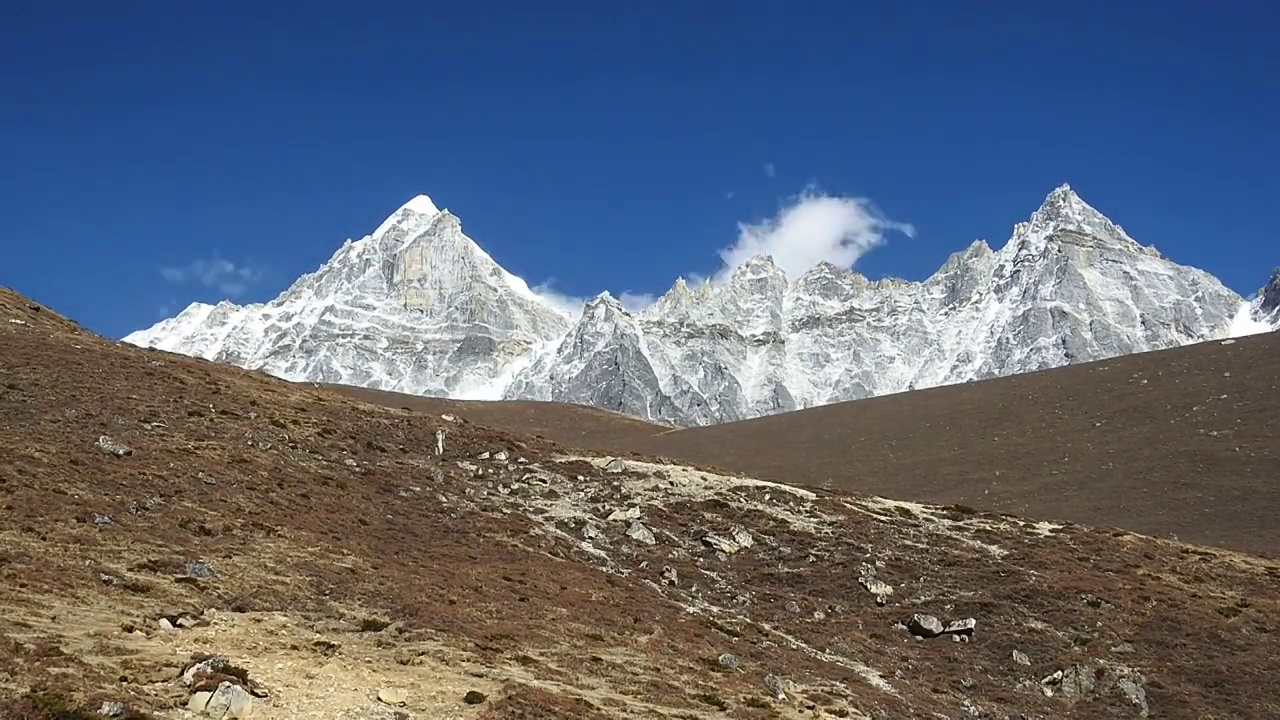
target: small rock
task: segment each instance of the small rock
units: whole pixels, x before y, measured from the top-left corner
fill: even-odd
[[[784,605],[784,609],[788,612],[795,614],[799,614],[801,612],[801,608],[797,602],[793,601],[787,601]]]
[[[614,510],[605,520],[611,522],[630,520],[638,520],[641,516],[641,511],[639,507],[632,507],[625,510]]]
[[[125,714],[126,708],[123,703],[106,701],[102,703],[97,714],[100,716],[112,718],[119,717]]]
[[[102,435],[97,439],[96,446],[100,451],[115,457],[123,457],[133,455],[133,449],[116,441],[107,435]]]
[[[441,419],[447,422],[452,423],[457,423],[460,421],[457,416],[449,413],[441,414]]]
[[[493,454],[493,459],[500,462],[504,462],[508,460],[510,454],[505,450],[501,450]]]
[[[628,467],[625,461],[619,458],[613,458],[605,466],[606,471],[612,473],[619,473],[627,471]]]
[[[251,716],[253,699],[243,687],[224,680],[208,700],[203,710],[205,714],[224,720],[249,718]]]
[[[957,637],[967,637],[973,635],[976,625],[976,619],[972,618],[967,618],[960,620],[952,621],[942,630],[943,634],[950,634]]]
[[[444,443],[446,434],[443,429],[437,429],[435,433],[435,454],[439,456],[443,455],[444,449]]]
[[[734,541],[720,536],[713,533],[705,533],[701,539],[704,544],[714,549],[727,555],[732,554],[742,549],[740,545]]]
[[[868,563],[861,563],[859,582],[866,590],[872,594],[875,599],[876,604],[881,606],[886,604],[889,596],[894,592],[893,587],[877,578],[875,566]]]
[[[656,544],[656,538],[652,531],[644,525],[638,521],[633,521],[626,531],[626,535],[637,541],[648,545],[652,545]]]
[[[677,569],[669,565],[668,565],[662,568],[660,575],[661,582],[665,585],[674,586],[678,586],[679,582]]]
[[[488,451],[484,451],[477,456],[477,459],[482,460],[486,460],[491,457],[491,453]]]
[[[197,675],[222,673],[230,667],[231,663],[226,656],[214,655],[191,665],[183,670],[182,678],[184,686],[191,687]]]
[[[739,660],[734,654],[725,653],[718,656],[717,662],[720,667],[726,670],[737,670],[739,667]]]
[[[1131,643],[1123,642],[1109,648],[1110,652],[1117,654],[1130,654],[1136,652],[1136,649]]]
[[[197,578],[208,578],[213,576],[214,572],[210,564],[203,560],[198,559],[189,563],[186,568],[186,572],[187,576]]]
[[[736,527],[732,533],[732,540],[741,548],[748,548],[754,546],[754,538],[748,530],[742,527]]]
[[[114,520],[110,515],[94,513],[92,522],[94,526],[100,529],[104,529],[114,525]]]
[[[1114,606],[1109,602],[1091,593],[1086,593],[1081,595],[1081,599],[1090,607],[1097,609],[1112,609]]]
[[[787,696],[783,680],[776,675],[772,674],[767,674],[764,680],[765,687],[770,691],[774,698],[780,701],[785,701]]]
[[[944,632],[944,627],[940,620],[934,616],[916,613],[912,616],[907,623],[907,628],[912,635],[924,638],[932,638],[940,635]]]
[[[197,713],[202,712],[206,709],[209,701],[213,695],[213,692],[204,691],[193,693],[189,698],[187,705],[187,709]]]
[[[1024,653],[1018,650],[1014,650],[1012,653],[1012,659],[1016,664],[1024,666],[1030,666],[1031,663],[1029,657]]]
[[[175,630],[175,626],[166,618],[161,617],[157,622],[160,629],[164,631],[171,631]]]
[[[463,698],[463,702],[470,705],[475,705],[483,703],[487,700],[487,695],[479,691],[471,690],[466,693]]]
[[[396,688],[384,688],[379,690],[377,696],[379,701],[389,705],[396,706],[404,705],[407,701],[407,690]]]

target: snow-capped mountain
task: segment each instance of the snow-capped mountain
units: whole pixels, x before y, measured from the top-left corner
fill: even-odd
[[[404,205],[364,239],[346,242],[318,271],[302,276],[278,297],[264,305],[192,304],[175,317],[124,337],[124,341],[261,370],[287,379],[341,383],[417,394],[459,397],[494,397],[505,388],[513,374],[542,348],[566,335],[572,320],[534,294],[524,281],[504,270],[462,231],[458,217],[438,209],[427,196],[418,196]]]
[[[591,300],[576,323],[496,263],[462,232],[458,219],[423,196],[409,202],[363,240],[346,243],[329,261],[267,304],[245,306],[193,304],[176,317],[126,337],[125,341],[255,368],[290,379],[338,382],[413,393],[457,397],[555,400],[588,404],[678,426],[723,422],[844,400],[1043,369],[1280,327],[1280,271],[1254,300],[1248,302],[1202,270],[1176,264],[1152,248],[1141,245],[1065,186],[1056,188],[998,252],[980,240],[952,257],[925,281],[877,280],[825,263],[791,280],[765,255],[738,265],[723,283],[690,287],[682,278],[650,308],[632,315],[606,292]]]

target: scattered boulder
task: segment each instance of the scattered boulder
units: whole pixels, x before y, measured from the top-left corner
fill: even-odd
[[[627,471],[628,467],[625,461],[619,458],[614,458],[609,460],[605,467],[605,471],[612,473],[621,473]]]
[[[882,606],[886,604],[889,596],[894,592],[893,587],[877,578],[875,567],[869,563],[861,563],[859,582],[875,599],[876,604]]]
[[[972,636],[976,627],[976,619],[972,618],[967,618],[950,622],[943,630],[943,634],[951,635],[957,641],[968,641]]]
[[[637,541],[647,545],[652,545],[656,544],[656,537],[650,529],[638,521],[632,521],[626,532],[627,536]]]
[[[481,691],[471,690],[466,693],[463,698],[463,702],[470,705],[476,705],[484,703],[487,699],[487,695]]]
[[[771,673],[764,678],[764,685],[776,700],[784,702],[787,698],[787,694],[784,680],[776,675]]]
[[[1024,653],[1016,649],[1012,651],[1012,659],[1016,664],[1024,666],[1030,666],[1031,662],[1028,656]]]
[[[1058,695],[1070,704],[1101,693],[1117,694],[1133,705],[1138,717],[1147,717],[1150,711],[1145,692],[1145,678],[1133,668],[1101,660],[1092,660],[1087,662],[1074,664],[1064,670],[1059,670],[1044,678],[1041,683],[1044,694],[1050,697]]]
[[[944,626],[940,620],[934,616],[917,613],[912,616],[908,621],[906,625],[909,632],[913,635],[920,638],[931,638],[936,637],[942,634],[944,630]]]
[[[615,510],[605,519],[610,522],[630,520],[638,520],[641,516],[641,511],[639,507],[632,507],[625,510]]]
[[[1091,593],[1085,593],[1081,595],[1082,601],[1091,608],[1108,610],[1114,608],[1113,604]]]
[[[737,552],[742,549],[741,545],[734,541],[716,534],[708,532],[702,536],[701,540],[703,544],[727,555]]]
[[[672,586],[678,586],[679,583],[678,572],[673,566],[667,565],[662,568],[660,575],[661,584]]]
[[[108,435],[100,435],[96,442],[96,447],[102,452],[119,458],[129,456],[133,454],[132,448],[116,441]]]
[[[164,631],[172,631],[176,629],[172,622],[167,618],[161,617],[157,622],[159,628]]]
[[[729,671],[738,670],[740,665],[738,658],[734,655],[729,653],[725,653],[718,656],[717,661],[718,665],[723,669]]]
[[[493,454],[492,458],[497,461],[502,462],[507,461],[509,457],[509,453],[505,450],[501,450]]]
[[[103,717],[114,718],[123,716],[126,711],[126,706],[122,703],[118,702],[104,701],[96,714]]]
[[[252,712],[253,698],[242,686],[225,680],[213,691],[200,691],[193,694],[188,701],[187,708],[192,711],[223,720],[242,719],[251,717]]]

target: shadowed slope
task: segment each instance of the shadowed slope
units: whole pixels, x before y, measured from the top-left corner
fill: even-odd
[[[434,398],[335,384],[321,384],[326,388],[360,400],[386,406],[437,415],[448,413],[463,416],[475,422],[517,433],[536,435],[573,446],[591,448],[621,446],[633,439],[667,431],[671,428],[610,411],[583,405],[537,401],[469,401]]]
[[[615,446],[812,486],[834,487],[926,502],[959,503],[1032,517],[1118,527],[1280,557],[1280,530],[1273,513],[1280,504],[1280,332],[1228,341],[1213,342],[1010,377],[856,401],[724,425],[689,429],[620,443]]]

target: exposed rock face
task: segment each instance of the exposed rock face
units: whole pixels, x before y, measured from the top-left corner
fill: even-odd
[[[643,313],[630,314],[607,292],[590,301],[576,324],[503,269],[462,233],[458,219],[421,196],[405,205],[365,239],[345,244],[318,272],[303,277],[276,299],[264,305],[194,304],[175,317],[124,340],[264,370],[290,379],[335,382],[414,393],[465,398],[543,399],[587,404],[675,425],[711,424],[875,395],[1032,371],[1280,327],[1280,274],[1250,303],[1205,272],[1173,262],[1130,236],[1064,185],[1053,192],[998,252],[980,240],[951,258],[925,281],[873,280],[824,262],[790,281],[767,255],[745,261],[721,285],[692,288],[683,280]]]
[[[1256,322],[1269,326],[1273,329],[1280,329],[1280,268],[1277,268],[1273,273],[1267,285],[1260,291],[1255,299],[1251,304],[1251,314]]]

